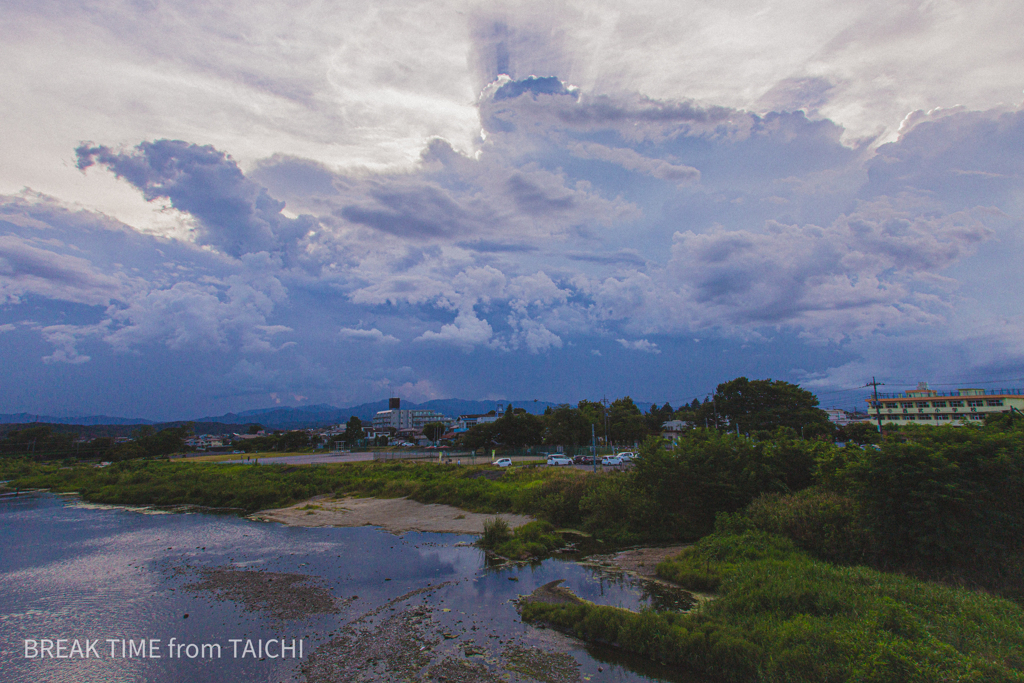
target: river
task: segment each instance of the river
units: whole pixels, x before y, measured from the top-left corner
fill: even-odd
[[[272,682],[349,680],[384,681],[408,675],[417,680],[672,681],[695,683],[698,679],[521,623],[513,599],[555,579],[588,601],[632,609],[674,601],[637,578],[555,558],[530,566],[489,567],[483,552],[469,545],[476,537],[433,533],[391,534],[376,528],[297,528],[221,514],[181,513],[86,504],[73,496],[33,493],[0,497],[0,679],[7,683]]]

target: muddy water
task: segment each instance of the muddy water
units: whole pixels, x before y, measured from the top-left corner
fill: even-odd
[[[700,680],[603,649],[596,649],[551,631],[523,625],[511,601],[557,578],[583,599],[633,609],[646,605],[671,608],[685,606],[685,598],[629,576],[557,558],[526,567],[489,567],[480,551],[468,545],[475,538],[450,534],[408,533],[398,536],[373,528],[294,528],[213,514],[175,514],[87,505],[74,498],[42,494],[0,497],[0,680],[15,682],[221,682],[442,680],[605,681]]]

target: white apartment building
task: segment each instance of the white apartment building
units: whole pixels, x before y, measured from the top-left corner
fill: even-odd
[[[436,411],[427,409],[400,409],[400,399],[392,398],[389,402],[390,407],[386,410],[378,411],[372,421],[372,431],[376,433],[383,433],[391,429],[397,430],[408,429],[421,429],[427,424],[434,422],[440,422],[450,427],[454,420]]]

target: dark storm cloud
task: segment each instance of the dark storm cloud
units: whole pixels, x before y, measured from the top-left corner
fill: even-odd
[[[469,242],[460,242],[458,246],[469,250],[486,253],[523,253],[536,251],[540,248],[534,245],[522,244],[512,244],[500,242],[484,240],[477,240]]]
[[[272,198],[263,187],[248,179],[229,156],[209,145],[203,146],[176,140],[159,140],[141,143],[129,152],[116,152],[109,147],[84,144],[76,149],[78,168],[85,170],[98,162],[140,190],[148,201],[166,197],[176,209],[191,213],[200,223],[199,242],[215,246],[235,257],[252,252],[277,250],[294,241],[316,226],[316,220],[308,216],[291,219],[281,214],[285,204]]]
[[[349,205],[335,211],[335,214],[352,222],[362,224],[387,233],[410,238],[427,238],[449,236],[467,232],[475,219],[446,190],[428,183],[402,186],[399,182],[389,186],[381,182],[371,192],[371,198],[376,203],[367,206]]]
[[[647,264],[647,260],[634,250],[623,250],[613,253],[583,252],[575,251],[566,253],[564,256],[570,260],[603,264],[626,264],[638,266],[643,266]]]

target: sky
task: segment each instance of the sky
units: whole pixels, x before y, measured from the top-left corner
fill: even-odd
[[[57,415],[104,414],[171,420],[275,406],[352,405],[395,395],[416,403],[435,398],[577,400],[621,397],[679,405],[737,376],[793,381],[817,393],[823,407],[860,405],[873,376],[893,392],[926,380],[934,386],[1024,386],[1024,75],[1024,4],[1010,0],[725,1],[449,2],[106,0],[0,0],[0,411]]]

